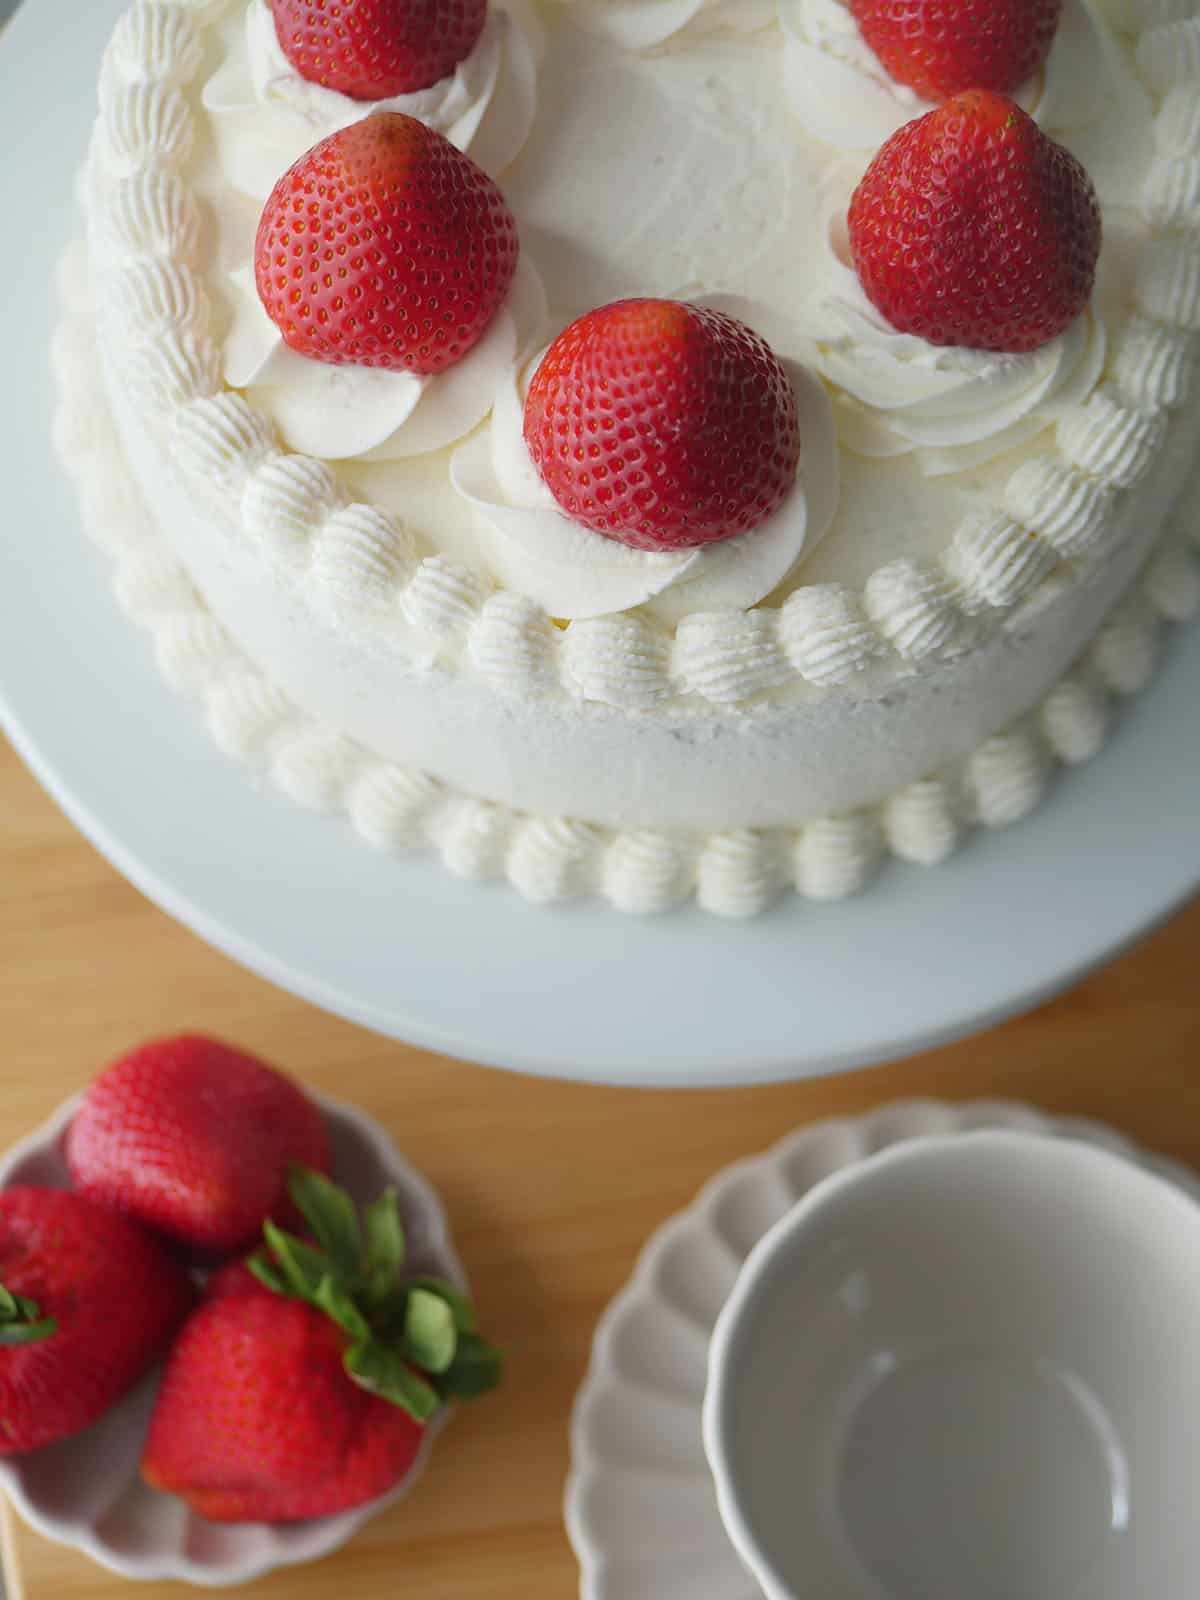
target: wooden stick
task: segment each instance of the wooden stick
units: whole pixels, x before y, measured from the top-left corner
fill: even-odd
[[[5,1600],[25,1600],[25,1592],[21,1574],[18,1568],[15,1538],[15,1517],[7,1497],[0,1492],[0,1576],[3,1580],[3,1589]]]

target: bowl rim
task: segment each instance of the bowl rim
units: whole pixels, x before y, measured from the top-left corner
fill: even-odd
[[[948,1155],[962,1156],[988,1149],[993,1155],[1018,1153],[1053,1163],[1074,1162],[1079,1168],[1103,1169],[1110,1177],[1118,1173],[1127,1192],[1132,1188],[1147,1201],[1152,1194],[1175,1208],[1194,1229],[1200,1230],[1200,1200],[1158,1171],[1150,1170],[1125,1154],[1070,1138],[1056,1137],[1051,1129],[977,1128],[909,1137],[828,1174],[805,1192],[755,1244],[740,1269],[731,1292],[717,1316],[708,1350],[701,1422],[704,1452],[711,1472],[722,1521],[734,1547],[769,1600],[794,1600],[794,1591],[754,1533],[735,1476],[729,1439],[734,1395],[733,1347],[750,1308],[760,1300],[770,1267],[794,1239],[846,1192],[872,1182],[884,1169],[921,1165]]]
[[[48,1540],[80,1551],[105,1569],[125,1578],[181,1582],[204,1587],[232,1587],[246,1584],[271,1571],[324,1558],[352,1538],[370,1518],[407,1495],[425,1474],[436,1440],[453,1415],[454,1406],[443,1406],[426,1426],[420,1449],[406,1476],[382,1496],[337,1514],[290,1525],[259,1523],[245,1525],[263,1528],[290,1526],[321,1530],[303,1547],[282,1548],[220,1562],[200,1562],[185,1554],[172,1552],[148,1556],[115,1551],[99,1539],[91,1522],[47,1515],[26,1493],[19,1468],[23,1457],[0,1458],[0,1491],[25,1524]],[[403,1175],[404,1185],[413,1196],[448,1280],[465,1293],[469,1287],[466,1272],[455,1248],[446,1211],[432,1183],[405,1157],[385,1127],[360,1107],[318,1090],[292,1074],[288,1076],[320,1110],[326,1123],[350,1129],[371,1151],[380,1166],[393,1177]],[[0,1191],[12,1186],[12,1172],[29,1157],[57,1147],[87,1091],[80,1090],[58,1105],[39,1125],[0,1155]]]

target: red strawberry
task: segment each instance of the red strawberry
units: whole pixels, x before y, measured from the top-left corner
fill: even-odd
[[[265,204],[256,239],[256,283],[262,303],[290,348],[325,362],[434,374],[460,360],[477,342],[506,295],[516,267],[519,246],[515,222],[497,185],[441,134],[400,113],[378,112],[320,142],[283,175]]]
[[[330,1154],[321,1113],[295,1084],[262,1061],[216,1041],[196,1036],[180,1036],[147,1043],[109,1066],[89,1088],[66,1136],[66,1158],[74,1181],[80,1191],[200,1250],[224,1251],[246,1246],[260,1231],[264,1218],[280,1210],[288,1216],[286,1189],[289,1164],[300,1163],[329,1170]]]
[[[186,1272],[155,1240],[127,1220],[70,1191],[19,1186],[0,1193],[0,1431],[0,1456],[31,1450],[84,1429],[115,1403],[152,1363],[188,1312],[194,1296]]]
[[[236,1295],[262,1292],[263,1285],[250,1268],[248,1259],[238,1258],[227,1262],[211,1274],[205,1285],[204,1292],[206,1299],[213,1299],[228,1295]]]
[[[726,314],[673,301],[632,298],[587,313],[557,337],[540,364],[528,391],[523,433],[533,461],[564,513],[593,530],[632,547],[652,550],[694,548],[749,531],[776,510],[795,481],[800,449],[796,396],[782,364],[759,335]]]
[[[260,1289],[257,1293],[210,1299],[192,1316],[173,1347],[151,1428],[142,1469],[151,1486],[180,1494],[198,1514],[212,1520],[281,1522],[335,1513],[379,1496],[407,1475],[420,1446],[424,1427],[405,1411],[350,1381],[342,1366],[345,1339],[336,1324],[314,1307]]]
[[[201,1515],[217,1521],[289,1521],[342,1511],[383,1494],[404,1478],[419,1451],[425,1424],[446,1399],[479,1395],[499,1380],[499,1358],[473,1330],[471,1307],[449,1286],[425,1277],[400,1282],[404,1244],[394,1191],[367,1209],[361,1225],[348,1198],[324,1178],[297,1170],[291,1190],[318,1243],[315,1247],[266,1225],[270,1250],[250,1259],[251,1276],[240,1263],[216,1275],[208,1298],[186,1325],[171,1350],[141,1464],[150,1484],[181,1495]]]
[[[1022,85],[1047,58],[1061,18],[1063,0],[846,0],[865,39],[893,79],[909,86],[925,99],[938,101],[971,87],[1007,93]]]
[[[969,90],[900,129],[880,150],[852,197],[848,218],[851,254],[867,297],[894,327],[936,343],[1015,353],[1033,350],[1057,336],[1081,313],[1091,296],[1101,241],[1101,215],[1092,183],[1080,163],[1009,100],[986,91]]]
[[[271,0],[279,44],[302,77],[361,101],[379,100],[422,89],[447,76],[475,47],[487,17],[487,0]]]

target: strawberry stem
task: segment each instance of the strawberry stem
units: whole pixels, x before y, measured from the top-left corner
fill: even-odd
[[[405,1283],[400,1276],[407,1252],[396,1191],[390,1188],[364,1210],[361,1223],[350,1196],[321,1174],[296,1166],[289,1176],[289,1195],[312,1231],[316,1244],[295,1237],[268,1220],[264,1225],[265,1246],[247,1261],[251,1272],[271,1292],[306,1302],[330,1317],[348,1337],[344,1367],[352,1380],[425,1422],[448,1400],[478,1397],[499,1384],[502,1368],[502,1355],[476,1332],[473,1307],[453,1286],[435,1277],[415,1276]]]
[[[42,1318],[37,1303],[23,1296],[13,1293],[0,1284],[0,1346],[24,1345],[39,1342],[58,1332],[58,1323],[54,1317]]]

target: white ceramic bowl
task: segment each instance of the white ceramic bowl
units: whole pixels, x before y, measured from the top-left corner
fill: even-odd
[[[423,1470],[434,1439],[448,1416],[443,1410],[427,1428],[422,1451],[405,1481],[388,1495],[346,1513],[288,1525],[211,1523],[191,1512],[181,1499],[150,1489],[139,1477],[138,1462],[160,1375],[156,1368],[96,1424],[78,1435],[28,1455],[0,1460],[0,1486],[24,1520],[46,1537],[80,1549],[107,1568],[134,1579],[173,1579],[215,1587],[240,1585],[274,1568],[317,1559],[342,1545],[370,1516],[410,1491]],[[334,1175],[361,1204],[389,1185],[397,1187],[413,1271],[438,1274],[466,1290],[466,1278],[451,1242],[445,1214],[433,1189],[400,1155],[382,1128],[358,1109],[308,1091],[324,1113],[332,1144]],[[77,1096],[0,1161],[0,1189],[20,1182],[63,1188],[70,1182],[62,1154],[62,1138],[78,1104]]]
[[[1194,1484],[1200,1468],[1200,1206],[1173,1186],[1120,1158],[1073,1142],[1006,1131],[902,1144],[819,1184],[766,1235],[748,1259],[713,1332],[704,1413],[705,1443],[727,1532],[770,1600],[1191,1600],[1200,1570],[1200,1520],[1194,1515]]]

